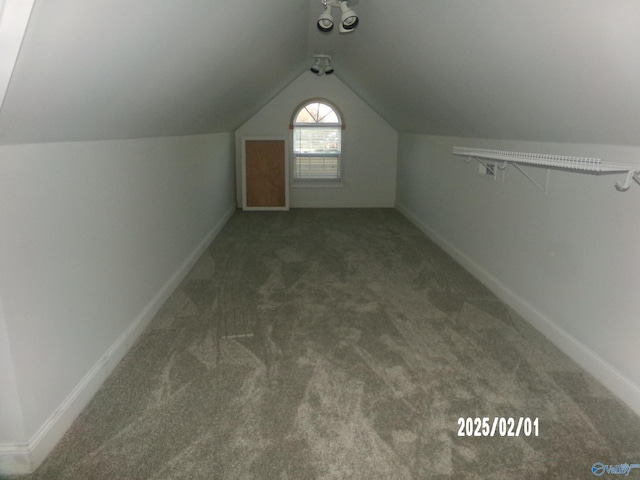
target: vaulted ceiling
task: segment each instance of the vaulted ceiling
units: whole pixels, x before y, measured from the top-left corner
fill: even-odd
[[[640,3],[635,0],[480,0],[363,0],[351,2],[361,20],[356,32],[347,35],[319,33],[314,25],[323,8],[320,0],[271,0],[267,1],[165,0],[36,0],[0,113],[0,143],[15,143],[128,138],[233,131],[312,64],[312,53],[332,54],[337,76],[399,131],[490,138],[568,142],[640,144]]]

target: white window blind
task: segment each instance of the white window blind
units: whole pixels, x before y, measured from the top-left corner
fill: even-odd
[[[293,148],[294,152],[293,173],[294,182],[316,181],[341,181],[341,138],[342,128],[338,115],[329,105],[319,102],[311,102],[300,109],[295,118],[293,129]]]

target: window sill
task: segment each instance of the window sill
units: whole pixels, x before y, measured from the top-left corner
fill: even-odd
[[[318,188],[316,187],[329,188],[344,187],[344,181],[295,181],[291,183],[291,187],[295,188],[300,187],[306,188],[307,187]]]

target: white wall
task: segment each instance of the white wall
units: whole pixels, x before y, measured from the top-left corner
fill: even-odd
[[[640,337],[640,225],[636,220],[640,196],[640,185],[634,183],[626,193],[617,191],[613,182],[624,179],[624,175],[593,175],[551,170],[547,196],[512,166],[507,166],[504,183],[480,176],[476,160],[469,163],[451,153],[452,146],[461,146],[594,157],[612,162],[639,163],[640,147],[500,141],[414,135],[402,135],[399,144],[397,207],[508,303],[640,414],[640,349],[637,342]],[[523,167],[543,186],[546,178],[546,169]]]
[[[335,104],[343,115],[346,128],[343,132],[342,158],[344,179],[342,186],[319,187],[315,186],[292,186],[290,190],[290,206],[294,208],[333,207],[392,207],[395,199],[395,173],[397,158],[397,132],[391,127],[352,91],[334,75],[320,77],[306,71],[236,131],[237,179],[238,205],[242,205],[241,176],[242,137],[259,136],[279,136],[288,137],[292,134],[289,127],[294,110],[307,99],[320,97],[325,98]]]
[[[5,332],[0,328],[0,347],[9,343],[23,423],[22,436],[11,438],[0,434],[0,474],[4,453],[36,464],[85,404],[179,280],[235,209],[233,134],[225,133],[199,136],[110,141],[0,146],[0,293],[3,303]],[[3,374],[0,383],[10,383]],[[13,435],[22,433],[14,426]],[[5,351],[0,359],[5,364]]]
[[[22,414],[20,407],[14,366],[12,358],[2,304],[2,300],[0,297],[0,393],[0,435],[0,444],[8,443],[15,440],[24,438],[24,434]]]

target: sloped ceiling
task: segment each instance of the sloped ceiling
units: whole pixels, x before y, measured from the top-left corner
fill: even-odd
[[[353,6],[362,20],[353,34],[320,34],[314,25],[322,9],[321,0],[272,0],[259,2],[206,0],[136,0],[37,0],[0,116],[0,143],[107,139],[233,131],[311,64],[312,53],[332,54],[337,75],[400,132],[409,132],[502,139],[623,144],[640,144],[640,3],[635,0],[481,0],[353,0]]]
[[[9,143],[128,138],[232,131],[306,68],[307,3],[288,0],[261,1],[165,0],[36,0],[0,116],[0,143]]]
[[[633,0],[486,0],[479,1],[460,0],[362,0],[356,10],[360,17],[360,26],[346,42],[334,46],[336,74],[400,131],[475,137],[546,141],[625,144],[640,144],[640,2]],[[314,49],[322,50],[322,35],[310,31]]]

